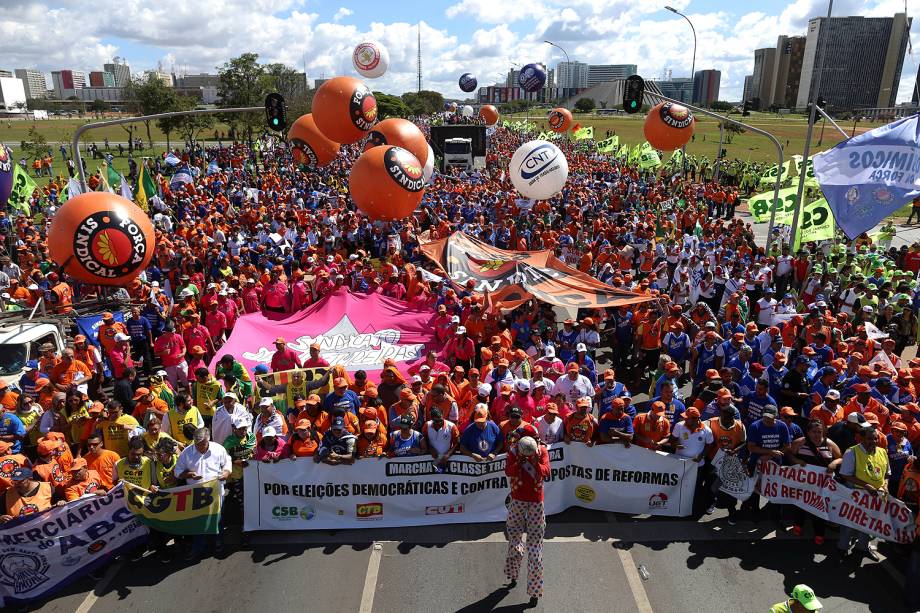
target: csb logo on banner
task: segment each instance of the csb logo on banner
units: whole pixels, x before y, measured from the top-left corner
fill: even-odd
[[[0,527],[0,605],[7,607],[19,605],[45,597],[94,569],[109,563],[114,557],[137,546],[147,538],[148,530],[125,505],[125,489],[119,485],[106,495],[85,497],[60,507],[55,507],[46,512],[11,521]]]
[[[124,482],[127,490],[126,504],[141,523],[164,533],[179,535],[217,534],[219,529],[222,495],[222,484],[217,479],[204,483],[184,486],[152,492],[143,488]]]

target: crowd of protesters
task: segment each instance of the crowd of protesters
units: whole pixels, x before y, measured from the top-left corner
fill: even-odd
[[[416,213],[401,222],[373,223],[356,211],[347,194],[347,171],[360,150],[350,145],[325,169],[295,165],[285,144],[265,139],[256,146],[189,147],[174,153],[194,170],[194,183],[171,187],[167,176],[156,176],[160,192],[150,213],[157,229],[156,256],[144,273],[115,296],[125,302],[123,323],[107,311],[95,340],[76,334],[62,353],[47,345],[15,385],[0,384],[0,464],[16,468],[0,474],[4,520],[109,489],[123,479],[145,488],[169,488],[197,474],[188,465],[227,453],[227,514],[240,516],[242,504],[242,467],[248,462],[312,461],[339,464],[386,456],[429,455],[442,464],[455,453],[483,461],[509,450],[525,435],[541,443],[634,445],[675,454],[701,464],[696,500],[701,515],[726,506],[730,525],[743,514],[786,521],[797,536],[809,526],[807,513],[763,505],[756,495],[738,509],[735,500],[720,493],[708,465],[718,449],[741,456],[753,472],[759,462],[819,465],[836,472],[841,483],[880,496],[896,496],[917,510],[920,470],[912,449],[920,437],[920,361],[916,360],[919,247],[884,248],[868,237],[804,245],[798,252],[776,242],[769,251],[755,243],[753,228],[738,215],[739,189],[660,169],[644,170],[569,142],[559,144],[569,160],[570,178],[560,194],[525,211],[507,178],[506,160],[529,135],[499,128],[491,134],[485,169],[435,174]],[[380,382],[326,362],[318,345],[302,356],[278,337],[272,361],[251,372],[221,348],[242,315],[260,312],[279,318],[301,310],[343,287],[352,292],[382,294],[430,310],[440,347],[406,370],[384,362]],[[445,237],[459,230],[502,249],[552,251],[566,263],[615,287],[655,299],[635,305],[583,311],[563,320],[553,306],[533,301],[507,312],[489,307],[472,287],[424,280],[433,267],[418,251],[421,239]],[[62,276],[48,258],[44,223],[6,214],[0,230],[12,234],[16,251],[0,260],[0,290],[7,309],[32,307],[44,295],[53,306],[61,283],[79,300],[99,297],[99,290]],[[836,545],[843,560],[855,553],[878,559],[866,535],[841,529]],[[31,210],[49,214],[65,183],[58,177],[35,192]],[[293,377],[283,389],[272,387],[265,373],[327,367],[321,380]],[[812,517],[810,534],[819,548],[831,527]]]

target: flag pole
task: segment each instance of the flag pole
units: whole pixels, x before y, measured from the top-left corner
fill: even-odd
[[[809,94],[809,112],[807,132],[803,150],[802,163],[797,192],[796,207],[793,216],[790,237],[790,246],[794,245],[801,210],[803,209],[803,201],[806,176],[806,170],[809,158],[811,142],[816,115],[816,103],[822,80],[823,67],[825,62],[827,41],[830,35],[830,21],[833,5],[833,0],[828,0],[827,21],[826,26],[828,30],[824,35],[821,43],[820,56],[818,61],[817,76],[814,87]]]

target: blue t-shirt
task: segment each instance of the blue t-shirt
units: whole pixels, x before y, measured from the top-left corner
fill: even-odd
[[[787,425],[778,419],[774,420],[774,424],[768,427],[762,419],[756,421],[749,426],[747,430],[747,441],[769,450],[779,450],[790,443],[790,434]],[[749,461],[750,467],[754,468],[761,454],[752,453]],[[780,460],[774,457],[773,459],[778,462]]]
[[[774,398],[769,394],[759,397],[755,391],[747,395],[744,400],[744,406],[746,413],[745,425],[747,426],[761,418],[763,406],[769,405],[778,406]]]
[[[26,434],[26,429],[23,423],[18,416],[11,412],[4,412],[0,418],[0,436],[14,435],[18,437],[13,443],[10,452],[14,454],[21,452],[22,439]]]
[[[670,403],[664,403],[666,408],[664,415],[668,420],[672,426],[682,419],[684,419],[680,416],[686,409],[685,404],[680,400],[674,397]],[[657,396],[649,401],[649,406],[657,401],[662,401],[660,397]]]
[[[333,409],[337,407],[342,407],[345,411],[349,411],[356,414],[361,405],[360,397],[353,390],[346,390],[344,394],[340,397],[335,392],[331,392],[325,396],[323,405],[325,410],[331,414],[333,413]]]
[[[889,480],[890,484],[899,482],[908,459],[913,453],[912,446],[906,437],[902,439],[901,444],[897,443],[892,435],[887,435],[887,447],[891,476]]]
[[[604,414],[599,422],[598,428],[600,433],[608,435],[611,429],[617,430],[629,434],[633,434],[633,425],[632,420],[629,415],[624,412],[620,418],[614,418],[611,411]]]
[[[144,341],[148,339],[148,334],[152,328],[150,321],[145,316],[140,316],[137,318],[130,318],[125,321],[125,325],[132,340],[135,341]]]
[[[461,443],[468,451],[484,456],[495,452],[501,440],[501,434],[499,426],[489,419],[482,430],[474,423],[469,424],[461,436]]]

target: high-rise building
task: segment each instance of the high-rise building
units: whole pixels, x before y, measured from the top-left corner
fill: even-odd
[[[115,81],[113,73],[101,71],[93,71],[89,73],[89,87],[115,87]]]
[[[85,73],[80,71],[66,70],[52,71],[52,80],[55,97],[62,100],[76,95],[74,90],[82,88],[86,85]]]
[[[0,78],[13,78],[14,76],[13,72],[11,71],[0,69]]]
[[[796,104],[806,43],[806,37],[800,36],[786,36],[782,35],[778,37],[773,68],[773,90],[771,98],[771,105],[781,108],[794,108]]]
[[[683,102],[691,103],[693,92],[693,80],[689,78],[673,78],[669,80],[654,81],[662,95]]]
[[[721,72],[713,69],[697,71],[693,78],[693,82],[692,103],[707,107],[714,101],[718,100],[721,76]]]
[[[178,88],[203,87],[216,87],[219,85],[220,79],[219,75],[215,75],[204,73],[193,75],[183,75],[175,77],[175,86]]]
[[[772,78],[773,78],[776,49],[772,47],[755,50],[755,58],[754,69],[752,75],[752,100],[756,109],[767,109],[772,103],[773,87]]]
[[[903,12],[890,17],[820,17],[809,20],[796,108],[805,108],[818,81],[819,52],[826,38],[826,55],[819,93],[834,110],[862,108],[891,107],[895,105],[911,20]]]
[[[592,87],[598,84],[626,78],[637,73],[637,65],[633,64],[618,64],[614,65],[588,65],[588,74],[587,87]]]
[[[575,61],[576,62],[561,62],[557,65],[556,72],[557,87],[568,88],[586,88],[588,85],[588,65],[584,63]]]
[[[46,98],[48,94],[47,84],[43,73],[34,69],[15,69],[15,76],[24,82],[26,97],[32,99]]]
[[[123,88],[123,87],[127,86],[131,79],[131,72],[129,66],[120,57],[114,58],[112,63],[106,63],[103,65],[104,71],[112,73],[114,75],[115,87]]]
[[[152,77],[161,81],[165,86],[170,87],[174,86],[173,79],[173,75],[169,73],[166,73],[155,70],[144,71],[144,76],[148,78]]]
[[[920,65],[918,65],[918,69],[917,74],[913,88],[911,99],[912,105],[916,106],[920,105]]]
[[[753,96],[753,75],[746,75],[744,78],[743,86],[742,101],[752,100]]]

